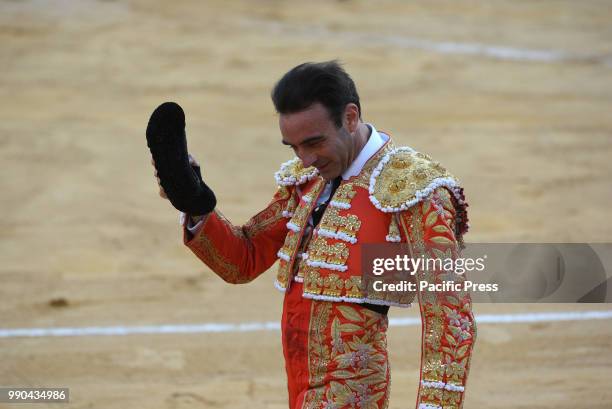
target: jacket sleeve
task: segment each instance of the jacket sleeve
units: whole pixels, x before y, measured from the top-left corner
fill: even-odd
[[[476,335],[476,327],[469,293],[460,291],[433,292],[425,289],[417,292],[422,322],[422,334],[420,380],[416,405],[418,409],[462,408],[472,352]],[[439,188],[426,199],[399,215],[403,239],[411,243],[412,257],[419,257],[423,256],[427,259],[455,259],[459,257],[461,238],[456,225],[457,215],[454,199],[445,188]],[[430,283],[441,283],[445,281],[453,281],[457,283],[465,280],[464,276],[431,267],[417,273],[417,283],[424,280]]]
[[[287,206],[291,195],[295,193],[293,187],[281,186],[278,190],[266,208],[254,216],[244,226],[235,226],[217,210],[207,215],[202,225],[195,234],[190,233],[184,224],[184,244],[201,260],[227,283],[237,284],[250,282],[272,266],[277,259],[277,253],[283,243],[287,233],[286,218]]]

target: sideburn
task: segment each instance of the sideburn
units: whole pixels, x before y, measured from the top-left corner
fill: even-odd
[[[348,169],[351,163],[356,159],[357,153],[357,145],[356,147],[357,142],[345,128],[344,125],[340,130],[341,135],[343,139],[348,142],[347,145],[347,163],[344,164],[344,170]]]

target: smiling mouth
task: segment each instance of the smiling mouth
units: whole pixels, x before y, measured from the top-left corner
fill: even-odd
[[[329,162],[325,164],[322,166],[316,168],[320,171],[318,172],[320,172],[327,167],[330,163]]]

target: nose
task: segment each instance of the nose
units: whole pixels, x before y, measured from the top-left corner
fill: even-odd
[[[302,150],[302,152],[298,152],[297,155],[301,160],[302,161],[305,168],[308,167],[312,166],[313,163],[315,163],[317,158],[315,154],[303,152]]]

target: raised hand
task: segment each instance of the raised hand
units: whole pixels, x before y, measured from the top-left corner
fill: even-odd
[[[202,180],[198,163],[188,154],[185,130],[185,118],[183,110],[178,104],[171,102],[166,102],[157,107],[150,117],[146,132],[147,144],[153,157],[152,162],[160,189],[159,193],[161,197],[168,199],[176,209],[191,215],[202,215],[210,213],[216,205],[216,198],[213,192]]]

